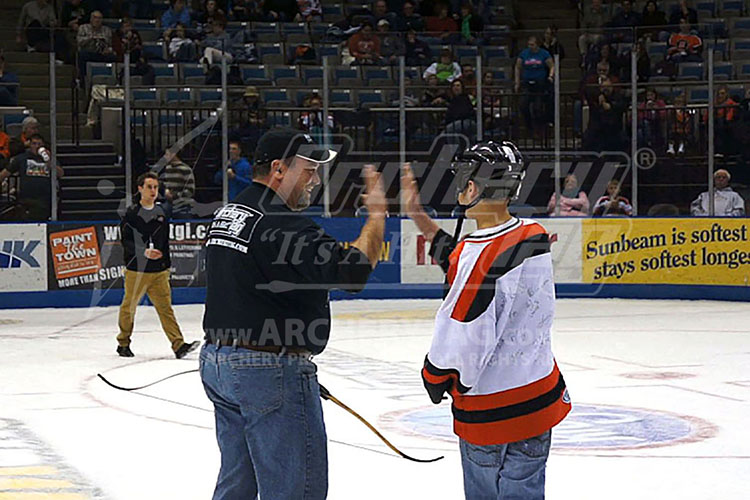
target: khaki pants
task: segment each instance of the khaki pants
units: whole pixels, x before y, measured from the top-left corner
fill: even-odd
[[[169,283],[169,270],[156,273],[147,273],[125,270],[125,292],[119,313],[119,328],[120,332],[117,338],[119,346],[129,346],[133,328],[135,312],[137,305],[145,294],[148,294],[150,300],[153,304],[158,314],[163,329],[171,343],[174,352],[185,343],[183,336],[177,323],[171,303],[171,291]]]

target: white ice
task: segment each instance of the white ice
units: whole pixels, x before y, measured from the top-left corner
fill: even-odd
[[[547,469],[548,499],[750,499],[750,434],[747,423],[750,395],[750,304],[725,302],[577,299],[558,301],[553,338],[554,350],[576,410],[553,434],[553,446]],[[116,355],[117,308],[20,310],[0,310],[0,499],[27,498],[13,493],[3,481],[2,466],[51,465],[84,486],[78,499],[91,496],[123,500],[210,499],[219,463],[210,404],[204,394],[197,373],[181,376],[135,394],[113,390],[95,377],[100,372],[119,385],[139,385],[176,372],[197,368],[197,354],[175,361],[152,307],[139,307],[132,347],[137,357],[127,360]],[[328,401],[323,403],[330,447],[330,499],[463,499],[460,457],[451,434],[448,402],[433,408],[422,386],[419,371],[430,342],[432,321],[438,300],[333,302],[333,336],[326,351],[316,359],[320,379],[335,395],[379,428],[396,446],[417,457],[446,456],[434,464],[415,464],[397,457],[358,421]],[[188,340],[201,338],[202,305],[176,306],[176,314]]]

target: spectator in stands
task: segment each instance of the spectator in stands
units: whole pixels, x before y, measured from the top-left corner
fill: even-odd
[[[666,104],[664,100],[660,98],[658,94],[654,88],[650,87],[646,89],[643,101],[638,106],[638,124],[637,133],[639,145],[654,148],[663,145],[662,127],[666,119]]]
[[[19,80],[18,76],[14,73],[6,71],[5,66],[5,59],[4,55],[0,54],[0,106],[18,106],[18,98]]]
[[[435,74],[430,74],[426,79],[427,86],[424,90],[420,99],[420,105],[424,107],[441,106],[445,105],[450,98],[440,86],[439,88],[439,80]]]
[[[563,187],[560,198],[560,216],[575,216],[584,217],[588,216],[590,204],[589,200],[585,192],[580,188],[577,177],[573,174],[569,174],[565,178]],[[548,203],[547,212],[549,216],[555,216],[556,197],[556,193],[553,192]]]
[[[515,85],[514,89],[516,93],[522,92],[521,105],[521,110],[527,129],[532,130],[548,119],[549,99],[549,85],[554,79],[554,65],[551,55],[544,49],[539,46],[537,37],[531,36],[528,40],[528,46],[517,57],[515,67]]]
[[[382,61],[384,64],[393,65],[398,62],[398,57],[404,54],[405,49],[400,34],[392,33],[389,32],[390,24],[387,19],[380,19],[377,24],[377,35],[381,42],[380,52],[382,57]]]
[[[320,0],[297,0],[297,4],[298,12],[293,20],[296,22],[322,22],[322,9]]]
[[[596,67],[596,72],[588,74],[583,80],[580,92],[581,98],[584,103],[588,104],[597,100],[599,95],[601,85],[605,80],[609,80],[613,84],[619,83],[617,76],[611,74],[610,67],[610,63],[606,61],[600,61]]]
[[[637,65],[637,79],[638,83],[643,83],[648,82],[651,76],[651,61],[645,43],[641,41],[636,43]]]
[[[161,18],[161,28],[165,30],[176,27],[177,23],[181,23],[186,26],[191,26],[191,18],[189,10],[184,0],[170,0],[170,8],[164,12]]]
[[[464,44],[481,44],[480,36],[484,28],[484,23],[481,17],[475,13],[473,4],[470,1],[466,0],[461,4],[460,13],[458,20],[461,35]]]
[[[265,16],[265,20],[271,22],[289,22],[294,19],[298,12],[297,4],[296,0],[265,0],[263,3],[263,11]]]
[[[204,52],[200,62],[209,67],[216,63],[221,63],[222,58],[226,59],[227,63],[232,63],[233,57],[231,52],[232,46],[232,39],[225,30],[226,22],[225,18],[218,16],[211,21],[210,26],[211,30],[209,35],[204,38],[201,42],[201,46]]]
[[[394,26],[394,30],[400,32],[405,32],[411,29],[420,32],[424,30],[424,20],[419,14],[415,12],[415,4],[413,0],[405,0],[403,4],[402,15],[393,17]]]
[[[121,87],[115,87],[102,84],[95,84],[91,86],[90,98],[85,126],[91,128],[95,127],[99,119],[99,113],[103,102],[110,101],[115,101],[122,102],[124,98],[124,89]]]
[[[697,12],[694,8],[690,7],[690,2],[687,0],[680,0],[676,8],[673,8],[669,19],[669,23],[675,31],[679,31],[678,27],[681,22],[681,19],[687,19],[690,25],[696,25],[698,22],[698,17]]]
[[[619,77],[622,70],[626,65],[613,46],[606,42],[602,42],[599,46],[592,46],[592,49],[587,56],[587,62],[586,67],[588,71],[595,71],[596,65],[600,62],[605,62],[609,63],[610,70],[610,74]]]
[[[112,30],[103,24],[103,14],[99,11],[93,11],[90,17],[90,23],[82,25],[79,29],[77,35],[78,53],[79,75],[82,82],[85,78],[88,62],[116,62],[117,58],[113,48],[113,37]]]
[[[371,22],[377,26],[379,22],[384,19],[389,21],[393,18],[388,11],[388,7],[385,0],[376,0],[373,5],[372,10]]]
[[[620,28],[612,33],[613,40],[617,42],[632,42],[634,39],[633,29],[639,27],[642,21],[641,16],[633,10],[633,2],[630,0],[623,0],[621,9],[613,18],[610,24],[613,28]]]
[[[42,51],[46,52],[50,51],[50,38],[49,30],[54,29],[57,25],[57,20],[54,6],[50,4],[48,0],[32,0],[23,5],[19,18],[16,41],[20,45],[23,40],[22,35],[26,35],[27,51]],[[55,33],[55,47],[58,52],[60,42],[64,44],[64,35],[61,33]],[[63,37],[62,42],[59,36]]]
[[[228,189],[228,200],[232,201],[238,194],[252,183],[252,171],[251,166],[247,158],[242,156],[241,145],[239,141],[229,141],[229,161],[227,167]],[[223,170],[219,168],[214,177],[215,184],[219,185],[223,185]]]
[[[10,158],[10,138],[7,133],[0,129],[0,171],[4,168]]]
[[[461,67],[461,75],[460,79],[464,85],[465,92],[469,94],[474,99],[476,99],[477,91],[477,80],[476,73],[474,67],[470,64],[463,64]]]
[[[62,6],[61,17],[61,24],[68,27],[74,34],[76,34],[80,26],[86,22],[89,18],[92,10],[86,0],[65,0]]]
[[[349,52],[355,60],[352,64],[365,65],[379,64],[381,61],[381,52],[380,54],[381,45],[380,38],[374,32],[374,28],[368,19],[362,23],[360,30],[349,38],[348,43]]]
[[[251,22],[262,21],[264,17],[262,6],[262,2],[255,0],[234,0],[232,4],[232,8],[230,12],[230,16],[233,21],[244,22]]]
[[[599,43],[603,38],[603,29],[610,19],[609,8],[602,5],[602,0],[592,0],[591,5],[583,8],[583,15],[581,23],[581,28],[584,32],[578,39],[578,47],[581,55],[582,65],[586,54],[590,45]]]
[[[558,54],[561,62],[564,58],[565,54],[564,46],[559,41],[557,37],[558,29],[555,24],[548,26],[545,30],[543,40],[541,47],[547,51],[552,56]]]
[[[461,77],[461,68],[459,64],[453,60],[453,54],[451,50],[446,48],[441,51],[440,60],[441,61],[433,63],[423,72],[423,79],[427,79],[428,76],[433,74],[437,76],[439,83],[451,83],[456,79]]]
[[[745,202],[742,197],[729,186],[731,176],[727,170],[723,169],[715,170],[714,177],[714,215],[718,217],[743,217],[745,214]],[[691,204],[691,214],[694,216],[710,216],[710,211],[709,192],[704,190]]]
[[[22,153],[31,146],[31,137],[34,135],[39,134],[40,130],[40,125],[38,120],[32,116],[28,116],[22,121],[21,128],[21,133],[19,137],[12,137],[10,143],[10,152],[11,158]]]
[[[621,151],[623,140],[623,115],[626,105],[619,93],[614,89],[610,80],[606,78],[600,85],[598,96],[589,101],[590,111],[590,119],[584,142],[586,148],[595,151]]]
[[[667,20],[666,15],[663,11],[659,10],[655,0],[648,0],[643,10],[641,28],[638,32],[639,38],[644,37],[650,41],[666,41],[669,35],[667,25]]]
[[[217,17],[226,17],[226,15],[222,9],[220,9],[216,0],[205,0],[200,11],[194,16],[196,23],[203,25],[208,24]]]
[[[451,83],[450,90],[450,98],[446,112],[445,118],[446,128],[445,130],[446,134],[455,134],[464,135],[469,138],[469,143],[473,143],[476,135],[476,115],[475,104],[471,97],[467,92],[461,79],[456,79]]]
[[[168,55],[170,61],[179,62],[188,62],[197,60],[197,48],[195,43],[187,34],[185,26],[180,23],[172,30],[170,31],[169,35],[164,34],[168,42]]]
[[[667,153],[671,155],[678,154],[684,154],[693,132],[694,123],[693,119],[695,111],[687,107],[687,99],[685,93],[675,97],[673,108],[669,113],[668,117],[670,124],[668,128],[670,135],[668,146]],[[675,152],[675,144],[678,144],[678,148]]]
[[[324,143],[324,114],[322,97],[316,93],[307,96],[305,106],[309,109],[301,113],[297,123],[297,128],[311,135],[316,142],[320,144]],[[329,114],[327,118],[327,125],[330,132],[333,131],[335,124],[333,115]]]
[[[672,34],[669,39],[667,52],[667,56],[673,63],[688,62],[703,62],[700,53],[702,49],[702,41],[699,36],[691,33],[690,29],[690,25],[686,18],[680,19],[680,32]]]
[[[454,41],[458,42],[457,38],[458,30],[458,25],[454,19],[449,16],[449,7],[447,3],[439,2],[434,4],[434,15],[425,18],[425,24],[426,30],[429,36],[438,40],[442,43],[450,43]]]
[[[240,125],[230,133],[230,140],[238,140],[244,145],[244,149],[250,151],[254,151],[258,140],[266,128],[266,117],[267,113],[259,99],[259,92],[255,86],[247,86],[242,96],[242,102],[237,105],[232,107],[232,109],[238,109],[240,114]]]
[[[130,55],[130,61],[138,61],[142,55],[143,42],[139,33],[133,27],[132,21],[128,18],[124,18],[121,23],[120,26],[114,34],[112,41],[113,49],[117,57],[118,62],[122,62],[127,51]]]
[[[180,159],[176,152],[166,149],[164,156],[166,164],[160,175],[160,180],[163,184],[164,188],[164,196],[173,208],[174,217],[190,217],[193,212],[195,185],[195,181],[192,168]]]
[[[432,61],[432,53],[428,44],[418,38],[415,30],[412,29],[407,32],[405,46],[405,64],[411,66],[424,66],[429,65]]]
[[[727,85],[721,85],[718,89],[716,94],[714,108],[714,133],[715,153],[719,156],[734,154],[737,148],[737,143],[734,133],[734,123],[737,117],[738,111],[738,104],[731,98]],[[704,112],[703,117],[704,124],[708,122],[708,114]]]
[[[0,172],[0,185],[9,175],[18,174],[20,183],[19,194],[19,201],[23,208],[22,220],[39,221],[44,221],[49,219],[51,215],[51,153],[45,148],[44,138],[36,132],[30,138],[29,150],[13,157],[7,167]],[[64,177],[64,170],[56,162],[56,173],[58,178]]]
[[[632,216],[632,206],[627,198],[620,196],[621,186],[620,181],[612,179],[608,184],[607,189],[608,194],[599,198],[594,206],[592,216]]]

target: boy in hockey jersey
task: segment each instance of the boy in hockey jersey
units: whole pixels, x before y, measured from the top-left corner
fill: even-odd
[[[460,439],[465,495],[467,499],[517,499],[532,500],[544,498],[545,468],[550,446],[551,429],[567,415],[571,407],[565,384],[551,351],[550,332],[554,311],[555,292],[548,234],[542,226],[531,220],[519,219],[508,214],[508,204],[518,193],[524,174],[524,165],[520,153],[512,143],[483,142],[469,148],[452,164],[456,177],[459,207],[465,216],[476,220],[478,230],[457,242],[460,224],[453,238],[441,229],[422,209],[416,182],[408,166],[403,169],[402,184],[405,210],[431,245],[430,253],[446,273],[446,294],[436,316],[433,340],[422,371],[423,381],[433,403],[439,403],[446,391],[451,397],[455,432]]]

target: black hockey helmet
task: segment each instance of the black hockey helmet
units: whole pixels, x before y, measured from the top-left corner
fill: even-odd
[[[519,150],[512,142],[506,141],[500,142],[484,141],[473,145],[455,156],[451,166],[456,180],[457,196],[466,189],[470,180],[475,181],[481,192],[481,198],[498,199],[513,199],[518,195],[525,173],[525,163]]]

